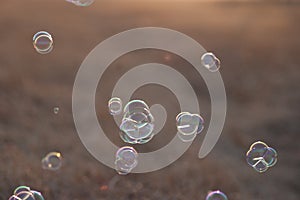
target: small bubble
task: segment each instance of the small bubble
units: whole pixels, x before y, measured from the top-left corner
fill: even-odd
[[[123,107],[122,109],[122,103],[121,99],[117,97],[114,97],[110,99],[108,103],[108,105],[109,111],[111,115],[119,115],[122,111]]]
[[[203,54],[201,58],[202,65],[208,69],[209,71],[214,72],[218,71],[220,67],[220,61],[213,53],[209,52],[208,52],[204,54]]]
[[[53,41],[52,37],[48,32],[44,31],[41,31],[37,33],[33,36],[33,45],[36,51],[41,54],[46,54],[51,52],[53,48]]]
[[[250,148],[246,154],[246,160],[249,165],[253,167],[256,171],[261,173],[267,171],[269,167],[271,167],[275,165],[277,161],[277,154],[276,150],[272,148],[267,146],[268,145],[263,142],[260,141],[253,143]]]
[[[91,5],[94,1],[95,0],[67,0],[65,1],[70,2],[78,6],[87,6]]]
[[[59,169],[62,165],[62,158],[61,153],[57,152],[51,152],[49,153],[43,158],[41,162],[42,162],[42,168],[47,170],[51,170],[54,171]]]
[[[209,192],[206,198],[206,200],[228,200],[227,196],[222,192],[218,190],[217,191],[213,191]]]
[[[54,114],[58,114],[60,109],[58,108],[60,107],[54,107],[53,110]]]
[[[125,175],[131,172],[133,168],[134,168],[137,166],[138,162],[137,160],[138,154],[134,148],[133,147],[125,146],[118,150],[116,154],[115,167],[116,171],[121,175]]]

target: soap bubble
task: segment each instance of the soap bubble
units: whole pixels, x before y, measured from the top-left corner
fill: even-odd
[[[54,114],[58,114],[60,109],[58,108],[60,107],[54,107],[53,110]]]
[[[48,170],[52,170],[54,171],[59,169],[62,165],[62,158],[61,153],[57,152],[51,152],[49,153],[43,158],[41,162],[42,162],[42,168]]]
[[[202,117],[200,115],[196,114],[192,114],[188,112],[180,112],[176,117],[176,123],[178,134],[177,134],[180,139],[184,142],[188,142],[193,141],[196,136],[201,133],[204,128],[204,121]]]
[[[122,102],[120,98],[116,97],[112,98],[111,98],[108,103],[108,105],[109,111],[111,115],[119,115],[122,111]]]
[[[115,167],[116,171],[121,175],[125,175],[131,172],[131,170],[137,166],[138,162],[137,160],[138,154],[134,148],[133,147],[125,146],[118,150],[116,154]]]
[[[208,52],[204,54],[203,54],[201,58],[202,65],[208,69],[209,71],[214,72],[218,71],[220,67],[220,61],[213,53],[209,52]]]
[[[46,54],[52,51],[53,47],[53,41],[52,37],[48,32],[44,31],[41,31],[37,33],[33,36],[33,45],[36,51],[41,54]]]
[[[94,1],[95,0],[67,0],[65,1],[70,2],[78,6],[87,6],[91,5]]]
[[[34,190],[31,190],[30,187],[26,186],[19,186],[14,190],[13,195],[8,199],[11,200],[44,200],[44,199],[43,195],[39,192]]]
[[[250,148],[246,154],[246,160],[249,165],[253,167],[256,171],[261,173],[267,171],[269,167],[271,167],[275,165],[277,161],[277,154],[276,150],[272,148],[267,146],[268,145],[263,142],[259,141],[252,144]]]
[[[227,196],[222,192],[218,190],[217,191],[213,191],[209,192],[206,198],[206,200],[228,200]]]
[[[121,129],[120,135],[123,141],[133,144],[142,144],[147,142],[151,140],[154,135],[153,136],[154,124],[154,118],[150,111],[149,107],[148,106],[144,101],[138,100],[133,100],[128,103],[127,104],[124,109],[124,113],[121,125],[120,126],[120,131]]]

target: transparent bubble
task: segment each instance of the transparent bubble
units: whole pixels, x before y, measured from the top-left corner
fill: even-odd
[[[128,143],[135,144],[142,144],[147,142],[151,140],[153,136],[154,124],[154,118],[150,111],[148,106],[144,101],[138,100],[135,100],[131,101],[126,105],[124,109],[124,113],[121,125],[120,126],[120,131],[121,129],[120,135],[123,140],[124,141]]]
[[[94,1],[95,0],[67,0],[65,1],[70,2],[78,6],[87,6],[91,5]]]
[[[33,197],[35,196],[30,192],[28,191],[23,191],[19,193],[12,196],[15,196],[17,200],[21,199],[22,200],[37,200]]]
[[[58,114],[60,109],[58,108],[60,107],[54,107],[53,110],[54,114]]]
[[[44,31],[41,31],[37,33],[33,36],[33,45],[36,51],[41,54],[46,54],[52,51],[53,47],[53,41],[52,37],[48,32]]]
[[[203,130],[204,126],[203,127],[204,122],[203,118],[200,115],[196,114],[192,114],[188,112],[182,112],[177,115],[176,120],[177,130],[184,135],[190,135],[195,133],[199,133]]]
[[[134,148],[128,146],[124,146],[118,150],[116,154],[115,167],[116,171],[121,175],[125,175],[131,172],[132,169],[137,166],[138,162],[137,160],[138,154]]]
[[[220,67],[220,61],[213,53],[209,52],[208,52],[204,54],[203,54],[201,58],[202,65],[208,69],[209,71],[214,72],[218,71]]]
[[[108,103],[108,105],[109,111],[111,115],[119,115],[122,111],[122,102],[120,98],[116,97],[112,98],[111,98]]]
[[[277,160],[277,154],[276,150],[272,148],[267,146],[268,145],[263,142],[260,141],[253,143],[250,148],[246,154],[246,159],[248,164],[253,167],[256,171],[261,173],[267,171],[268,168],[273,166],[276,164]]]
[[[52,170],[54,171],[59,169],[62,165],[62,158],[61,153],[57,152],[51,152],[47,154],[42,160],[42,168],[48,170]]]
[[[228,200],[227,196],[222,192],[218,190],[217,191],[213,191],[209,192],[206,198],[206,200]]]
[[[15,195],[21,192],[25,191],[29,192],[31,190],[30,187],[26,186],[20,186],[16,188],[13,193]]]

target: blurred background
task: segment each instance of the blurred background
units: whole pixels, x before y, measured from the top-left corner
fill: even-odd
[[[178,1],[155,0],[125,1],[97,1],[89,7],[78,7],[63,0],[11,0],[1,1],[0,12],[0,156],[0,199],[8,199],[16,186],[25,185],[42,192],[46,199],[76,200],[99,199],[204,199],[208,191],[219,189],[227,194],[230,200],[267,200],[300,200],[300,135],[300,83],[300,38],[300,4],[296,1]],[[170,166],[161,170],[145,174],[132,174],[125,176],[118,176],[114,170],[103,165],[91,156],[81,142],[76,132],[72,116],[72,88],[76,74],[83,60],[96,45],[110,36],[129,29],[147,26],[165,27],[179,31],[195,39],[209,51],[213,51],[221,61],[221,73],[225,84],[228,101],[228,110],[225,126],[220,139],[211,153],[204,159],[200,160],[197,156],[203,135],[196,139],[188,151],[178,160]],[[251,144],[260,139],[277,150],[279,155],[278,163],[264,174],[258,174],[245,162],[245,154]],[[143,61],[156,61],[176,67],[184,71],[186,64],[174,55],[156,51],[145,51],[125,56],[113,64],[112,77],[118,76],[119,70]],[[54,41],[54,50],[46,55],[37,54],[32,45],[32,35],[41,30],[45,30],[52,34]],[[62,169],[56,171],[46,171],[41,168],[41,160],[49,151],[60,151],[64,157]],[[208,119],[210,114],[209,96],[204,81],[200,82],[190,72],[191,80],[202,91],[203,113]],[[169,132],[165,138],[159,136],[141,151],[164,144],[174,136]],[[102,112],[107,112],[106,101],[98,101],[97,108]],[[117,144],[122,144],[117,134],[110,137]],[[55,115],[53,111],[54,106],[60,108],[59,114]],[[97,97],[102,95],[98,92]]]

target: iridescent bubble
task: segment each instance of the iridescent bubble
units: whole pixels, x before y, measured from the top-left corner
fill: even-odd
[[[214,72],[218,71],[220,67],[220,61],[213,53],[209,52],[208,52],[204,54],[203,54],[201,58],[202,65],[208,69],[209,71]]]
[[[58,108],[60,107],[54,107],[53,110],[54,114],[58,114],[60,109]]]
[[[218,190],[217,191],[213,191],[209,192],[206,198],[206,200],[228,200],[227,196],[222,192]]]
[[[148,106],[144,101],[138,100],[132,100],[126,105],[124,109],[124,113],[121,125],[120,126],[120,131],[121,129],[120,135],[123,140],[124,141],[128,143],[135,144],[142,144],[147,142],[150,141],[153,136],[154,124],[154,118],[150,111],[149,107]]]
[[[261,173],[267,171],[269,167],[271,167],[275,165],[277,161],[277,154],[276,150],[272,148],[267,146],[268,145],[263,142],[259,141],[252,144],[250,148],[246,154],[246,159],[248,164],[253,167],[256,171]]]
[[[176,120],[177,130],[184,135],[190,135],[196,133],[201,133],[204,127],[204,121],[202,117],[200,115],[196,114],[192,114],[188,112],[182,112],[177,115]]]
[[[117,97],[114,97],[110,99],[108,103],[108,105],[109,111],[111,115],[119,115],[122,111],[123,107],[122,109],[122,103],[121,99]]]
[[[36,51],[41,54],[46,54],[52,51],[53,47],[53,41],[52,37],[48,32],[44,31],[41,31],[37,33],[33,36],[33,45]]]
[[[10,196],[9,200],[23,200],[15,195],[13,195],[11,196]]]
[[[62,157],[61,153],[57,152],[51,152],[49,153],[43,158],[41,162],[42,162],[42,168],[48,170],[52,170],[54,171],[59,169],[62,165]]]
[[[131,172],[131,170],[137,166],[138,162],[137,160],[138,154],[134,148],[128,146],[124,146],[117,151],[116,155],[115,164],[115,168],[117,172],[121,175],[125,175]]]
[[[65,1],[70,2],[78,6],[87,6],[91,5],[94,1],[95,0],[67,0]]]

